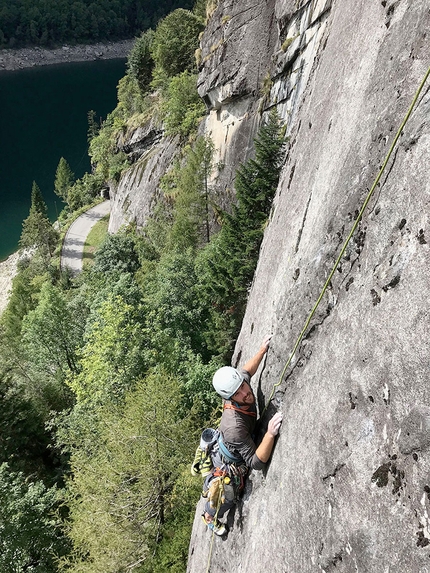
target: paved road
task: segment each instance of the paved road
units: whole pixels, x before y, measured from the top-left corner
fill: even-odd
[[[67,232],[64,240],[61,255],[61,270],[68,268],[73,272],[71,273],[75,275],[82,271],[83,251],[86,238],[94,225],[107,214],[110,213],[110,201],[108,200],[90,209],[75,220]]]

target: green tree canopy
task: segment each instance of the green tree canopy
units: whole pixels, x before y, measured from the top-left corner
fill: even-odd
[[[57,242],[58,234],[52,226],[47,216],[47,208],[37,183],[33,181],[32,193],[31,195],[32,199],[29,216],[23,221],[21,237],[19,242],[20,248],[36,248],[45,256],[52,256],[54,250]]]
[[[132,387],[137,378],[144,370],[145,357],[143,335],[140,325],[136,318],[136,311],[132,306],[124,302],[120,296],[110,296],[95,312],[90,321],[90,328],[86,335],[85,344],[82,350],[79,362],[79,373],[69,379],[69,384],[76,396],[78,402],[91,402],[95,404],[104,403],[107,399],[121,400],[126,390]]]
[[[74,181],[74,175],[67,161],[62,157],[61,157],[57,168],[55,177],[54,186],[55,193],[65,202],[69,201],[68,200],[68,194],[69,190],[72,186]]]
[[[5,462],[0,468],[0,569],[6,573],[20,573],[24,571],[31,571],[35,573],[57,573],[56,556],[60,557],[66,553],[67,544],[61,532],[59,520],[54,517],[54,510],[58,503],[56,488],[47,489],[41,481],[32,481],[26,480],[24,474],[11,472],[8,466]]]
[[[44,467],[46,460],[46,450],[48,446],[50,437],[44,427],[44,418],[33,402],[25,396],[22,388],[15,382],[13,375],[10,371],[7,375],[2,375],[0,382],[0,464],[8,461],[11,471],[24,471],[28,474],[38,475],[45,478],[47,474]]]
[[[224,354],[233,342],[234,333],[238,331],[246,305],[247,296],[255,270],[264,229],[278,183],[281,168],[284,158],[285,140],[284,129],[274,110],[260,129],[255,140],[255,158],[249,160],[238,169],[235,184],[237,202],[232,209],[232,213],[222,212],[222,227],[220,233],[213,238],[207,248],[200,253],[197,262],[197,271],[200,278],[200,297],[211,308],[213,323],[208,329],[208,336],[212,337],[213,332],[218,332],[218,337],[208,341],[209,347]]]
[[[136,271],[139,265],[138,256],[136,251],[134,239],[130,234],[122,233],[114,235],[107,235],[103,243],[95,254],[95,263],[93,268],[94,272],[104,272],[131,273]]]
[[[197,128],[198,123],[205,114],[205,106],[197,91],[197,75],[185,70],[171,79],[168,83],[165,98],[162,108],[165,115],[165,121],[166,133],[172,135],[178,134],[185,137]]]
[[[199,18],[190,11],[178,8],[158,23],[151,46],[152,56],[157,67],[164,71],[168,77],[172,77],[186,70],[191,70],[195,68],[195,60],[194,55],[199,43],[199,34],[203,29],[203,25]]]
[[[65,297],[61,290],[47,282],[41,288],[38,306],[24,317],[22,328],[23,341],[28,353],[32,358],[32,362],[49,377],[59,372],[63,379],[69,371],[73,373],[78,371],[77,351],[85,328],[85,323],[82,323],[82,316],[69,307]]]
[[[31,195],[31,202],[30,213],[38,213],[47,218],[47,206],[43,198],[41,191],[39,187],[35,181],[33,181]]]
[[[152,78],[152,73],[154,66],[154,61],[151,52],[151,45],[155,35],[153,30],[148,30],[141,35],[135,42],[132,49],[129,54],[127,62],[128,73],[137,81],[140,90],[142,94],[148,92]]]
[[[0,37],[1,47],[14,47],[28,44],[37,45],[53,45],[65,42],[89,42],[127,38],[156,25],[160,18],[177,8],[191,8],[194,0],[138,0],[97,0],[97,2],[89,0],[22,0],[16,1],[0,0]]]
[[[174,220],[168,240],[167,247],[171,249],[184,250],[190,247],[194,248],[208,242],[210,237],[210,221],[212,201],[210,179],[213,168],[213,157],[214,147],[210,138],[198,137],[193,146],[188,149],[183,164],[166,177],[165,181],[170,188],[164,191],[174,199]]]
[[[83,450],[75,451],[71,458],[72,476],[68,481],[68,502],[70,509],[69,536],[73,541],[75,552],[64,564],[67,571],[86,573],[116,573],[123,570],[133,569],[133,564],[142,564],[151,554],[164,528],[184,503],[190,515],[189,499],[182,499],[182,492],[175,492],[174,486],[179,476],[186,470],[188,475],[187,461],[191,458],[194,446],[190,438],[193,434],[188,421],[179,417],[180,391],[178,380],[161,369],[157,369],[147,376],[127,397],[124,405],[104,407],[100,414],[98,431],[100,435],[96,451],[92,451],[89,459]],[[186,560],[186,544],[177,557],[183,570]]]

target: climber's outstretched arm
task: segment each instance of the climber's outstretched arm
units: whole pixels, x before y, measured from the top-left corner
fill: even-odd
[[[270,343],[271,335],[266,335],[258,352],[249,360],[247,362],[242,368],[249,373],[251,377],[255,374],[264,356],[268,350]]]

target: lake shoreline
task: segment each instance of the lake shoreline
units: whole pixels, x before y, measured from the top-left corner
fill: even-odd
[[[49,49],[34,47],[15,49],[4,49],[0,50],[0,72],[21,70],[27,68],[72,62],[79,62],[122,58],[126,58],[134,43],[134,39],[115,42],[105,42],[89,45],[78,45],[74,46],[66,45],[53,49]]]

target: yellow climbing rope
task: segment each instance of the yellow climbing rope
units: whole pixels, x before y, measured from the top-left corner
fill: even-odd
[[[374,191],[377,186],[391,156],[398,140],[408,120],[426,82],[430,73],[430,67],[426,73],[401,124],[398,130],[390,148],[376,178],[370,190],[367,195],[358,215],[350,232],[328,277],[317,300],[312,309],[297,340],[281,374],[278,382],[274,384],[266,405],[261,415],[261,418],[266,411],[275,393],[277,387],[281,385],[285,374],[304,336],[312,318],[314,315],[324,295],[337,268],[354,233],[372,196]]]

